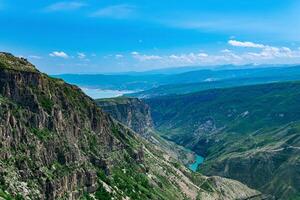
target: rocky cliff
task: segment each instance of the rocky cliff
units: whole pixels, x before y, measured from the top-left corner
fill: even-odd
[[[153,130],[153,124],[150,111],[149,106],[143,102],[143,101],[136,98],[118,97],[119,98],[103,99],[96,100],[97,104],[106,112],[108,113],[114,118],[120,122],[124,124],[136,132],[140,134],[145,137],[149,137],[149,135]]]
[[[127,97],[118,97],[114,98],[110,98],[100,99],[96,100],[97,104],[107,113],[111,115],[113,118],[127,126],[146,139],[157,146],[161,148],[174,158],[178,160],[184,164],[184,165],[188,165],[194,162],[195,158],[195,154],[192,152],[170,141],[168,141],[159,136],[159,135],[153,126],[153,122],[150,109],[148,105],[144,101],[140,99]]]
[[[51,78],[41,73],[25,59],[17,58],[7,53],[0,53],[0,192],[0,199],[138,199],[208,199],[246,199],[260,197],[260,193],[236,181],[220,178],[210,178],[197,174],[192,173],[158,147],[148,142],[123,125],[117,122],[101,110],[94,101],[82,93],[79,88],[65,83],[61,80]]]

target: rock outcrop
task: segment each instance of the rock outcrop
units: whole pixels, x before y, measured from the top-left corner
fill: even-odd
[[[97,103],[105,112],[109,114],[115,119],[133,130],[147,140],[166,151],[169,155],[183,163],[184,165],[188,165],[194,162],[195,154],[188,150],[184,148],[162,138],[153,127],[153,122],[150,109],[148,105],[144,101],[140,99],[121,96],[123,97],[110,98],[100,99],[96,100]]]
[[[117,98],[103,99],[96,100],[97,104],[106,112],[108,113],[114,118],[127,126],[144,137],[149,137],[150,133],[151,133],[153,128],[153,124],[150,111],[149,106],[142,101],[136,98],[118,97]]]

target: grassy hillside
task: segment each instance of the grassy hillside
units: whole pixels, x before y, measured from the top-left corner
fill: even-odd
[[[204,91],[191,94],[148,99],[147,101],[151,109],[155,127],[162,132],[163,136],[177,143],[193,149],[199,154],[205,156],[206,160],[200,171],[212,175],[220,175],[237,179],[251,186],[274,195],[282,199],[296,198],[300,190],[300,174],[298,170],[300,162],[300,142],[300,132],[299,128],[300,122],[300,82],[286,82],[224,89],[217,89]]]

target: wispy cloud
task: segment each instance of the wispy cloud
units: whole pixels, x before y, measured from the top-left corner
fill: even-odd
[[[287,24],[282,24],[282,18],[277,18],[276,20],[268,18],[258,17],[260,16],[251,17],[244,15],[229,14],[211,13],[202,13],[192,13],[179,15],[178,17],[162,17],[157,20],[160,23],[166,26],[171,27],[182,29],[195,30],[222,33],[226,33],[230,34],[235,33],[269,34],[280,33],[285,33],[286,31],[282,29],[288,28]]]
[[[80,52],[78,52],[77,55],[78,58],[81,59],[85,59],[86,57],[86,55],[84,53]]]
[[[77,10],[85,6],[87,6],[87,4],[85,3],[74,1],[61,1],[63,2],[58,2],[50,5],[45,8],[44,11],[50,12],[63,11],[68,11]]]
[[[66,52],[60,51],[55,51],[49,54],[49,56],[53,57],[55,57],[66,58],[64,59],[69,58],[68,54],[64,53]]]
[[[117,59],[125,58],[124,57],[124,55],[120,54],[116,54],[115,57]]]
[[[134,58],[140,61],[149,61],[158,60],[162,59],[162,57],[157,55],[151,55],[141,54],[137,52],[132,52],[131,54],[133,57]]]
[[[40,60],[38,59],[42,59],[42,57],[41,56],[33,55],[29,55],[28,58]]]
[[[242,47],[255,48],[264,48],[265,46],[266,45],[260,44],[259,44],[251,42],[246,41],[244,42],[239,41],[235,40],[229,40],[228,43],[229,44],[232,46],[238,47]]]
[[[80,61],[89,62],[90,60],[86,54],[82,52],[78,52],[76,56]],[[73,57],[74,59],[74,56]]]
[[[112,18],[116,19],[120,19],[129,18],[135,15],[135,6],[131,5],[124,4],[120,4],[118,5],[114,5],[103,8],[100,9],[91,14],[92,17]]]
[[[268,45],[260,44],[252,42],[243,42],[235,40],[229,40],[228,43],[229,45],[237,47],[240,47],[257,48],[262,50],[259,52],[252,52],[244,53],[244,58],[255,60],[253,59],[265,59],[286,58],[299,58],[300,56],[300,51],[299,49],[295,50],[291,50],[290,48],[286,47],[277,47]]]
[[[246,59],[257,60],[270,60],[278,58],[286,58],[291,59],[296,58],[300,58],[300,50],[291,50],[290,48],[284,47],[277,47],[267,46],[263,48],[261,52],[255,53],[257,52],[249,52],[244,55],[244,56]]]
[[[221,50],[221,53],[231,53],[232,51],[228,49],[225,49]]]
[[[235,52],[226,48],[218,53],[213,54],[209,54],[204,52],[193,52],[180,54],[162,55],[152,55],[142,54],[138,52],[132,52],[131,56],[139,62],[151,66],[155,65],[160,66],[175,66],[198,65],[211,65],[234,64],[241,64],[258,63],[262,64],[275,63],[281,62],[284,60],[288,60],[290,63],[300,61],[300,49],[292,49],[285,47],[276,47],[262,44],[258,44],[253,42],[242,42],[235,40],[231,40],[227,42],[231,46],[239,47],[243,48],[248,47],[254,49],[254,51],[240,52]]]

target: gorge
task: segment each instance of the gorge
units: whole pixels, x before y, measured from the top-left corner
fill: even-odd
[[[175,95],[146,99],[146,103],[150,106],[155,127],[163,137],[185,147],[193,150],[198,154],[205,156],[205,161],[198,170],[207,175],[217,175],[238,180],[277,199],[297,199],[300,190],[299,173],[298,169],[299,163],[299,143],[300,139],[299,124],[300,117],[299,112],[299,97],[300,85],[298,81],[288,82],[265,84],[224,89],[216,89],[183,95]]]
[[[261,191],[265,191],[269,198],[292,199],[296,198],[298,194],[297,170],[296,171],[299,132],[298,128],[299,113],[292,110],[298,110],[297,106],[299,87],[299,82],[283,82],[277,83],[209,90],[182,95],[171,95],[159,97],[153,97],[141,100],[136,98],[121,97],[97,100],[97,104],[116,119],[139,133],[148,140],[155,143],[178,159],[192,171],[197,171],[209,175],[217,175],[236,179]],[[284,173],[288,181],[280,180]],[[204,164],[202,157],[197,155],[205,155],[205,160]],[[281,167],[283,170],[274,170]],[[176,143],[175,148],[172,142]],[[189,148],[194,152],[189,152]]]
[[[264,195],[235,180],[214,176],[210,177],[189,171],[177,158],[181,149],[173,146],[158,137],[152,136],[151,130],[133,122],[135,114],[126,116],[128,124],[123,125],[101,109],[97,103],[86,95],[76,86],[65,83],[63,80],[52,78],[40,72],[30,63],[26,59],[16,57],[11,54],[2,52],[0,56],[0,167],[0,199],[6,199],[94,199],[132,199],[137,200],[152,199],[163,200],[184,199],[222,199],[226,200],[237,199],[265,199]],[[151,120],[144,120],[144,125],[151,126]],[[137,133],[126,125],[141,131]],[[184,158],[187,152],[183,151]],[[141,109],[142,113],[147,110]]]

